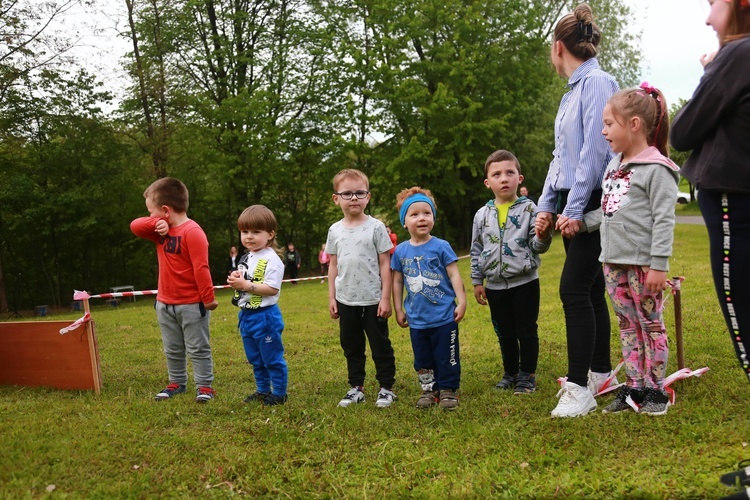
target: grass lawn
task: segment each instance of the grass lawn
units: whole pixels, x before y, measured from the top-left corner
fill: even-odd
[[[192,379],[187,393],[165,402],[155,402],[152,396],[166,384],[166,368],[151,299],[145,298],[113,308],[93,302],[104,382],[102,393],[0,386],[0,420],[3,451],[0,455],[0,498],[65,497],[69,498],[234,496],[307,497],[414,497],[597,498],[716,498],[733,492],[717,482],[720,475],[735,468],[740,459],[749,458],[750,422],[747,415],[750,388],[738,365],[712,288],[704,226],[678,225],[671,274],[686,276],[682,291],[685,355],[689,368],[711,367],[703,377],[676,382],[677,402],[664,417],[653,417],[632,413],[604,415],[600,411],[578,419],[550,419],[558,387],[556,378],[566,373],[566,346],[562,310],[557,294],[563,251],[559,237],[543,260],[538,391],[528,397],[496,392],[494,386],[501,374],[499,347],[490,324],[488,310],[477,305],[470,290],[468,258],[459,262],[470,299],[466,318],[460,325],[462,376],[461,407],[454,412],[413,408],[420,390],[413,369],[408,332],[390,322],[397,361],[397,402],[388,410],[374,407],[377,389],[373,364],[368,360],[367,403],[344,409],[336,405],[347,389],[345,363],[338,341],[338,326],[327,314],[327,286],[314,280],[283,288],[280,304],[286,323],[284,338],[290,377],[288,404],[277,408],[243,404],[241,400],[255,388],[236,328],[236,308],[231,306],[229,291],[221,291],[212,324],[217,399],[205,405],[194,404]],[[613,332],[612,361],[620,359],[618,335]],[[673,339],[673,301],[664,313]],[[671,356],[669,374],[676,369],[676,354]],[[76,319],[74,312],[53,317]],[[602,408],[610,399],[605,395],[598,403]]]

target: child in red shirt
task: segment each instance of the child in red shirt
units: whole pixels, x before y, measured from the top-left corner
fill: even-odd
[[[201,227],[186,215],[190,196],[185,185],[179,180],[172,178],[162,178],[151,184],[144,193],[149,216],[136,219],[131,222],[131,230],[136,236],[155,241],[159,266],[158,289],[156,306],[157,318],[161,330],[169,377],[169,385],[155,396],[156,401],[168,399],[175,395],[186,391],[187,377],[187,355],[193,364],[194,378],[197,389],[196,402],[203,403],[211,400],[215,394],[213,387],[213,363],[209,335],[210,311],[219,306],[214,294],[208,261],[208,241]]]

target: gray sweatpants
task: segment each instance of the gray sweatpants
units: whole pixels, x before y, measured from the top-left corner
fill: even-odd
[[[170,382],[186,385],[187,381],[187,355],[193,364],[194,379],[196,387],[211,387],[213,382],[213,365],[209,331],[210,312],[203,307],[201,303],[178,305],[165,304],[157,300],[156,305],[157,319],[160,327]]]

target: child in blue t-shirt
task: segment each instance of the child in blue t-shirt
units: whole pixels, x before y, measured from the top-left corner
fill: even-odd
[[[409,231],[410,239],[398,245],[391,261],[392,270],[394,307],[397,323],[404,328],[409,326],[412,346],[414,353],[414,367],[417,372],[423,392],[415,405],[419,408],[427,408],[438,404],[442,409],[453,410],[459,405],[457,393],[460,383],[459,331],[458,324],[464,316],[467,304],[464,288],[457,265],[458,258],[448,242],[430,235],[436,216],[436,205],[430,191],[416,186],[402,191],[396,196],[401,224]],[[407,292],[405,301],[403,297],[404,284]]]

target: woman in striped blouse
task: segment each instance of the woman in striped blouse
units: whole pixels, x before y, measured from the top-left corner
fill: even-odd
[[[559,76],[567,79],[568,92],[562,97],[555,123],[555,148],[543,191],[538,203],[537,234],[542,234],[553,222],[553,216],[557,214],[555,228],[562,233],[567,257],[561,275],[560,292],[566,323],[568,362],[567,379],[558,395],[559,403],[552,413],[552,417],[573,417],[587,414],[596,408],[595,394],[611,382],[610,339],[610,323],[602,267],[598,260],[600,252],[600,237],[597,228],[583,225],[583,214],[600,209],[602,175],[613,155],[602,135],[602,112],[608,98],[620,88],[615,79],[600,69],[596,56],[601,34],[593,19],[593,14],[589,5],[583,4],[561,19],[555,27],[551,52],[551,61]]]

